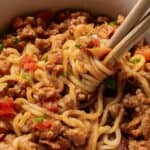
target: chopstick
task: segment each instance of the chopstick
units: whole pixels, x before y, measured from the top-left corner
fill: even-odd
[[[124,21],[113,36],[110,40],[108,44],[108,47],[113,48],[114,48],[115,45],[121,41],[121,40],[130,30],[140,19],[146,11],[150,6],[150,0],[139,0],[134,7],[133,9],[132,7],[132,9]]]
[[[109,63],[113,63],[127,51],[131,48],[132,48],[133,44],[134,46],[138,40],[144,33],[144,32],[150,28],[150,14],[148,14],[141,22],[126,35],[112,50],[106,57],[103,62],[105,64]]]

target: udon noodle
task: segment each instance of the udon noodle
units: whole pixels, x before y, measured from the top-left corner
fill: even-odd
[[[1,38],[0,51],[0,146],[0,150],[96,150],[150,150],[150,62],[150,46],[142,40],[113,65],[106,66],[103,62],[104,58],[111,50],[107,47],[107,43],[124,19],[120,14],[116,20],[101,16],[95,17],[85,12],[79,12],[63,11],[55,14],[45,11],[31,16],[23,17],[18,17],[13,21],[9,31]]]

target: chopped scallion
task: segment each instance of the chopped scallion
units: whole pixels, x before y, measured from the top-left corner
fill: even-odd
[[[116,86],[116,83],[115,78],[114,80],[112,76],[108,77],[108,78],[104,80],[104,84],[106,88],[111,90],[115,90]]]
[[[48,114],[43,114],[43,118],[48,118]]]
[[[65,77],[65,73],[63,71],[62,73],[61,71],[60,76]]]
[[[45,62],[48,62],[48,55],[46,55],[44,59]]]
[[[4,46],[1,42],[0,44],[0,51],[2,51],[4,47]]]
[[[107,43],[105,41],[101,41],[100,43],[101,47],[105,47]]]
[[[131,63],[136,64],[140,62],[142,60],[139,58],[131,58],[130,61]]]
[[[44,118],[42,117],[37,117],[33,119],[37,122],[43,122],[44,120]]]
[[[81,44],[75,44],[75,47],[79,49],[81,48]]]
[[[111,25],[117,25],[117,22],[116,21],[112,21],[108,24]]]
[[[31,83],[33,83],[32,79],[29,73],[25,72],[22,74],[22,78],[29,81]]]
[[[20,38],[14,37],[13,42],[14,44],[18,44],[20,40],[18,39]]]

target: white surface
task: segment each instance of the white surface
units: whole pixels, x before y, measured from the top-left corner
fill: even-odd
[[[0,14],[1,14],[0,21],[0,28],[2,28],[14,17],[18,15],[21,15],[32,12],[45,9],[49,9],[53,11],[61,10],[67,8],[74,8],[87,10],[95,14],[104,14],[112,17],[116,17],[118,15],[116,14],[121,14],[126,15],[136,2],[138,0],[0,0],[0,7],[1,5]]]

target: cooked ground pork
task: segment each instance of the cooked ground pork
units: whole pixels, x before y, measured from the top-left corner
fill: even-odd
[[[150,140],[146,141],[138,141],[133,140],[129,141],[129,150],[149,150],[150,146]]]

